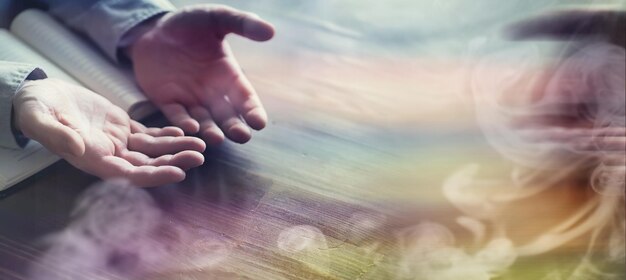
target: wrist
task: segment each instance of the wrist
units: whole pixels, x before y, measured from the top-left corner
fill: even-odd
[[[120,53],[126,58],[131,61],[133,60],[133,51],[137,43],[149,33],[157,27],[159,20],[167,13],[163,13],[154,16],[144,21],[130,29],[122,38],[120,42]]]
[[[22,127],[20,120],[20,114],[22,107],[24,103],[24,96],[27,88],[31,87],[37,80],[25,80],[20,86],[16,92],[12,99],[12,126],[15,131],[20,132]]]

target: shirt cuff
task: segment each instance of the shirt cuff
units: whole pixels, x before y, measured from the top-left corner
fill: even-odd
[[[174,10],[174,6],[170,2],[159,0],[138,0],[134,1],[120,0],[101,0],[88,7],[66,6],[60,6],[50,11],[71,27],[86,34],[112,59],[117,62],[118,60],[118,50],[123,36],[131,29],[137,25],[155,16]]]
[[[43,70],[32,65],[28,64],[8,62],[2,62],[0,65],[0,146],[11,148],[23,148],[29,140],[13,128],[13,104],[12,99],[21,87],[25,80],[32,80],[43,79],[47,77]]]

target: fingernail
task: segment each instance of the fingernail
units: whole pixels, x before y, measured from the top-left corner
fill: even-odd
[[[218,145],[223,142],[224,138],[224,134],[219,130],[213,129],[205,129],[201,134],[202,139],[206,142],[207,145],[212,146]]]
[[[229,130],[228,128],[227,136],[233,141],[242,144],[250,140],[251,135],[249,130],[245,125],[241,124],[236,124],[238,125],[233,125]]]
[[[191,120],[184,123],[181,128],[186,132],[190,134],[194,134],[199,132],[199,124],[195,121]]]
[[[266,126],[267,120],[267,115],[264,110],[259,109],[255,109],[247,113],[244,119],[245,119],[248,125],[252,128],[256,130],[260,130],[264,128]]]
[[[261,41],[265,41],[271,39],[274,35],[275,31],[274,27],[270,24],[266,22],[261,20],[261,18],[257,16],[256,19],[257,21],[246,20],[244,23],[244,31],[247,37],[249,37],[254,40]]]

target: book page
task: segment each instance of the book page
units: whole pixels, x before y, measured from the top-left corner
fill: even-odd
[[[20,13],[11,24],[11,32],[80,81],[87,87],[106,98],[116,105],[124,109],[135,119],[142,118],[155,111],[136,84],[130,70],[116,65],[108,59],[94,46],[69,30],[43,11],[31,9]]]
[[[55,162],[60,158],[48,151],[35,141],[30,141],[28,145],[23,149],[9,149],[0,147],[0,191],[9,187],[32,175]],[[6,30],[0,29],[0,61],[5,61],[31,63],[44,69],[49,77],[53,77],[75,82],[73,78],[37,53]]]

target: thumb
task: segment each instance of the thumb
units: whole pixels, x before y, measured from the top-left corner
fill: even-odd
[[[21,128],[24,135],[40,143],[49,150],[54,153],[63,156],[73,156],[77,157],[82,156],[85,152],[85,145],[81,136],[73,129],[63,124],[58,120],[49,114],[34,110],[26,113],[21,119]]]
[[[216,22],[218,23],[220,35],[224,36],[230,33],[234,33],[252,40],[259,41],[266,41],[272,38],[275,32],[273,25],[262,19],[256,14],[244,12],[227,6],[219,6],[221,7],[211,9]]]

